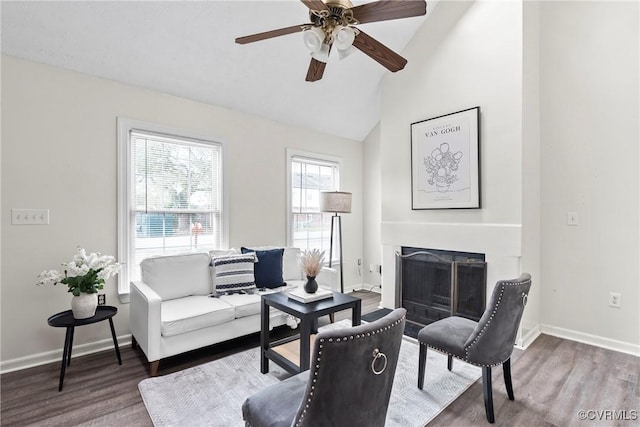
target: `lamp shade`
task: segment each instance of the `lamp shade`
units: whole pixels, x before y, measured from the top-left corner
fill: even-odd
[[[317,51],[313,51],[310,53],[311,57],[315,59],[320,62],[327,63],[329,59],[329,55],[330,51],[328,45],[324,43],[323,42],[321,48]]]
[[[350,48],[354,41],[356,33],[354,29],[350,27],[337,27],[333,33],[335,47],[340,50],[344,50]]]
[[[314,27],[304,31],[303,34],[303,42],[310,52],[314,53],[320,51],[322,47],[325,38],[325,34],[323,30],[319,27]]]
[[[322,212],[345,213],[351,213],[351,206],[352,194],[348,192],[339,192],[321,192],[320,205],[320,209]]]
[[[347,47],[349,48],[343,49],[339,49],[338,52],[338,56],[339,60],[342,60],[346,58],[355,52],[356,50],[357,49],[352,46]]]

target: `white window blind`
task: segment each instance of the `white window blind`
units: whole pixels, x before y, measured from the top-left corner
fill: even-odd
[[[298,155],[291,155],[290,160],[290,189],[291,211],[290,232],[292,246],[304,249],[318,249],[326,251],[326,260],[329,256],[328,251],[330,246],[331,214],[320,212],[320,193],[324,191],[339,191],[339,183],[340,163],[335,161]]]
[[[120,228],[124,243],[120,248],[119,258],[126,261],[120,276],[119,293],[128,295],[129,283],[140,279],[140,263],[143,259],[154,256],[207,251],[221,248],[223,243],[222,178],[222,144],[146,130],[132,128],[126,133],[127,147],[126,190],[122,198],[120,219],[126,223]]]

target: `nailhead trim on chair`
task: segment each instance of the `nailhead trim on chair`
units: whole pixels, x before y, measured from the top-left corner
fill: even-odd
[[[503,283],[500,290],[497,301],[487,323],[484,326],[473,341],[472,343],[465,347],[465,361],[469,360],[468,359],[469,353],[469,349],[473,347],[484,333],[492,321],[501,303],[503,294],[504,294],[505,288],[506,283]],[[473,365],[480,366],[498,366],[496,365],[477,365],[472,363]],[[503,362],[497,363],[499,364]]]
[[[489,319],[472,343],[465,347],[465,358],[461,358],[460,356],[453,354],[445,350],[423,343],[419,343],[422,345],[426,345],[436,350],[475,366],[482,367],[491,367],[498,366],[504,363],[507,359],[497,363],[493,364],[478,364],[468,361],[468,357],[469,349],[476,344],[479,339],[485,331],[491,322],[495,315],[501,302],[503,294],[507,286],[512,286],[526,284],[531,280],[523,282],[503,282],[501,285],[500,293],[498,297],[498,300],[491,314]]]
[[[318,374],[320,366],[323,344],[325,341],[334,342],[334,338],[324,339],[325,338],[319,340],[317,363],[315,366],[314,378],[312,380],[311,389],[305,407],[296,423],[296,427],[301,426],[303,420],[312,402],[312,398],[314,394]],[[335,338],[335,341],[338,342],[369,337],[373,334],[374,335],[390,329],[400,324],[405,320],[405,316],[404,316],[392,324],[376,330],[362,334],[350,335],[347,339],[347,336],[339,337]]]

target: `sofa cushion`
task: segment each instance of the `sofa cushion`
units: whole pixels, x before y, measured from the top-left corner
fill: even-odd
[[[288,247],[284,249],[283,258],[283,278],[285,282],[296,280],[301,280],[304,278],[300,267],[300,258],[301,252],[299,248],[292,247]]]
[[[209,251],[209,255],[213,258],[217,257],[233,255],[240,254],[240,253],[241,252],[234,248],[230,248],[232,249],[211,250]]]
[[[234,320],[235,316],[235,308],[218,298],[214,298],[206,296],[190,296],[187,297],[163,301],[161,305],[161,334],[165,337],[182,334],[187,332],[221,324]]]
[[[294,288],[290,286],[284,286],[280,288],[267,289],[251,294],[239,294],[223,295],[218,298],[234,307],[236,312],[236,318],[246,317],[254,315],[260,315],[261,311],[261,296],[264,295],[279,292],[285,292]],[[283,315],[283,312],[273,307],[270,307],[270,318],[278,317]],[[295,327],[296,325],[291,326]]]
[[[216,293],[228,293],[254,290],[256,286],[254,275],[254,265],[256,261],[256,257],[254,253],[241,254],[218,257],[213,259],[213,264],[215,271]]]
[[[163,301],[194,295],[207,295],[212,292],[209,270],[210,256],[205,253],[188,254],[147,258],[140,263],[141,273],[141,280],[155,291]]]
[[[219,250],[210,250],[209,253],[211,260],[209,270],[211,279],[212,287],[212,292],[215,292],[216,290],[215,271],[216,273],[215,267],[213,264],[213,259],[217,257],[233,255],[241,253],[237,249],[231,248],[233,249]]]
[[[218,298],[235,308],[235,317],[238,318],[260,314],[261,310],[261,296],[257,293],[253,294],[239,294],[223,295]]]
[[[255,253],[257,257],[257,262],[254,267],[255,278],[256,286],[260,288],[273,288],[282,286],[284,282],[283,277],[283,255],[284,249],[280,248],[267,250],[257,250],[241,247],[242,253]]]

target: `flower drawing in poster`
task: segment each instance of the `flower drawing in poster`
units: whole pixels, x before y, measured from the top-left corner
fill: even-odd
[[[412,201],[414,209],[432,209],[474,207],[479,207],[478,180],[478,108],[463,111],[412,124]]]
[[[437,191],[442,192],[447,192],[452,184],[458,180],[457,172],[463,155],[462,151],[452,152],[448,143],[442,143],[439,147],[433,150],[430,156],[424,159],[424,165],[429,176],[427,180],[428,184],[436,187]]]

